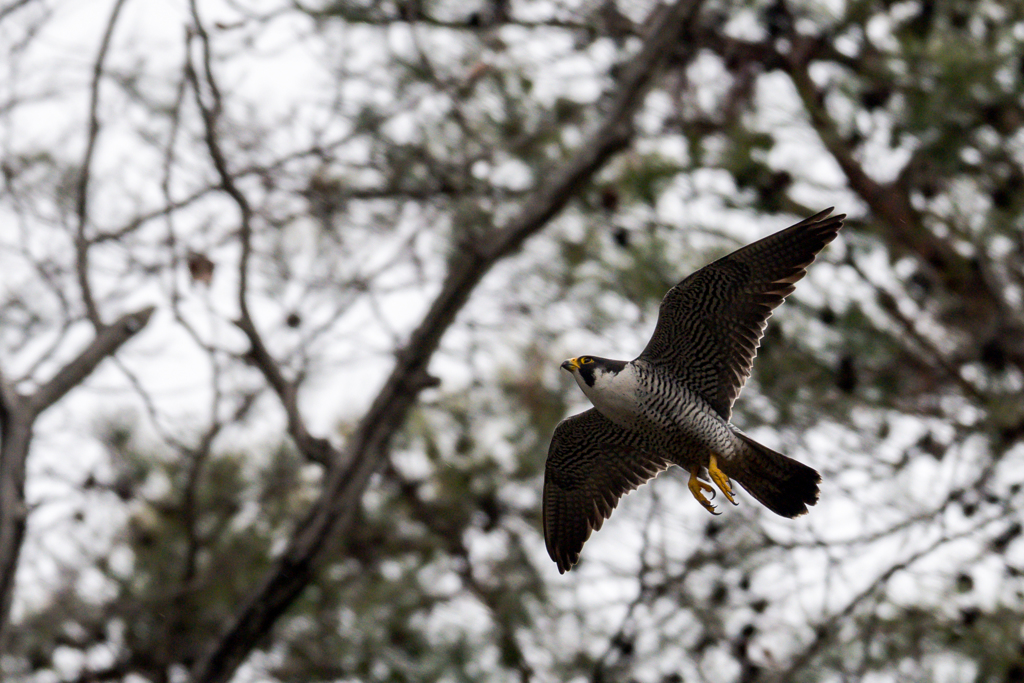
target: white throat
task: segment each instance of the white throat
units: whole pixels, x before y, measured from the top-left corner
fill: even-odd
[[[595,370],[594,386],[589,386],[578,371],[573,373],[578,385],[596,408],[606,417],[625,429],[635,425],[639,418],[641,408],[638,402],[638,385],[635,372],[631,363],[627,363],[619,373],[607,372],[601,369]]]

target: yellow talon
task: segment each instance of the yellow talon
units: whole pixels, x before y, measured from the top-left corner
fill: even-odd
[[[711,479],[719,488],[728,500],[734,505],[739,505],[733,497],[731,485],[728,476],[723,473],[718,467],[716,457],[713,453],[710,457],[710,461],[707,469]]]
[[[713,515],[718,515],[715,506],[703,495],[703,491],[709,491],[714,498],[715,493],[715,489],[709,484],[702,481],[697,477],[700,467],[695,467],[690,470],[690,478],[688,484],[688,488],[699,503]]]

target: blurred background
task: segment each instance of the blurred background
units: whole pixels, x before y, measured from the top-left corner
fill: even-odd
[[[991,0],[683,0],[677,4],[616,0],[336,0],[1,0],[0,30],[0,673],[10,681],[634,681],[645,683],[788,681],[1024,681],[1024,491],[1024,4]],[[539,520],[544,461],[554,425],[589,404],[559,363],[577,354],[633,359],[649,338],[664,291],[701,265],[831,205],[850,218],[772,321],[732,421],[759,441],[821,471],[821,502],[795,521],[775,517],[743,492],[715,518],[695,503],[678,468],[625,497],[573,571],[561,576],[546,553]]]

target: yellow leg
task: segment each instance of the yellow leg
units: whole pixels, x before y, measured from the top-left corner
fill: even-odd
[[[688,483],[688,487],[693,495],[701,505],[707,509],[711,514],[718,515],[715,506],[704,496],[703,491],[709,491],[714,498],[715,493],[715,489],[710,485],[700,480],[697,476],[701,468],[695,467],[690,470],[690,478]]]
[[[708,467],[708,472],[711,479],[719,488],[725,496],[733,505],[738,505],[733,497],[731,485],[728,476],[723,473],[718,467],[717,463],[716,456],[712,453]]]

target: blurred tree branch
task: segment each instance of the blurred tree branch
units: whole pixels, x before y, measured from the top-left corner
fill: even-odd
[[[13,1],[0,7],[0,20],[4,20],[8,15],[13,13],[25,6],[33,2],[35,0],[13,0]]]
[[[975,360],[978,350],[993,344],[999,346],[1011,362],[1024,372],[1024,350],[1016,341],[1024,330],[1024,320],[1016,318],[1005,302],[1002,292],[986,279],[979,265],[981,257],[969,258],[960,253],[950,240],[942,238],[923,224],[921,215],[913,207],[910,194],[919,189],[912,184],[913,176],[908,170],[917,167],[917,159],[912,157],[896,180],[886,183],[875,182],[855,158],[852,146],[839,132],[825,105],[825,97],[810,76],[809,63],[820,55],[819,40],[794,35],[792,48],[785,60],[786,68],[800,96],[812,125],[826,148],[843,171],[851,187],[869,207],[874,215],[883,222],[890,236],[890,244],[904,248],[939,277],[947,288],[958,295],[965,306],[964,316],[959,317],[960,327],[977,341],[963,361]]]
[[[922,548],[891,564],[843,606],[822,619],[815,628],[813,639],[798,653],[791,659],[788,667],[771,675],[770,681],[781,683],[792,681],[798,672],[807,670],[813,659],[831,643],[839,628],[860,609],[874,598],[880,600],[893,577],[908,570],[914,565],[955,540],[972,536],[984,527],[1001,521],[1001,517],[979,520],[962,532],[942,536]]]
[[[64,365],[50,378],[29,395],[19,394],[11,383],[0,373],[0,643],[6,634],[17,562],[21,550],[28,510],[25,503],[25,464],[30,448],[35,420],[44,411],[85,380],[103,360],[113,356],[122,345],[141,331],[149,320],[155,308],[150,307],[142,310],[124,315],[111,325],[101,327],[92,341],[77,357]]]
[[[1023,11],[1010,3],[848,2],[839,9],[791,0],[697,7],[640,5],[486,1],[479,12],[414,0],[229,6],[201,22],[202,3],[166,9],[187,36],[175,50],[180,30],[120,2],[96,3],[98,22],[69,32],[77,17],[62,5],[14,1],[1,8],[4,45],[0,182],[0,270],[6,275],[0,293],[0,555],[9,563],[24,542],[12,608],[9,565],[4,567],[3,676],[19,681],[257,677],[273,680],[734,680],[894,677],[925,682],[955,666],[986,682],[1020,679],[1019,625],[1024,618],[1021,540],[1024,334],[1020,334],[1024,204]],[[781,451],[810,461],[823,475],[822,503],[805,519],[780,524],[747,505],[711,523],[683,504],[684,481],[668,475],[625,503],[574,574],[555,578],[544,552],[536,496],[550,430],[581,398],[551,362],[587,337],[617,346],[640,340],[667,286],[718,250],[738,246],[769,222],[818,209],[820,200],[854,216],[767,333],[753,379],[737,407],[737,426],[765,431]],[[143,292],[172,313],[154,343],[110,352],[122,376],[81,387],[68,409],[33,423],[34,412],[62,400],[107,353],[102,315]],[[920,575],[915,596],[897,589]]]
[[[88,258],[89,240],[87,236],[89,183],[94,155],[100,131],[100,123],[98,113],[101,82],[104,76],[104,65],[118,17],[124,5],[124,0],[117,0],[114,5],[94,64],[90,92],[90,100],[86,148],[79,172],[75,210],[77,222],[77,229],[75,241],[77,259],[76,265],[82,299],[86,315],[98,331],[103,325],[89,280],[89,265]]]
[[[810,75],[810,65],[816,61],[835,63],[868,81],[874,77],[880,55],[868,45],[859,55],[851,57],[836,50],[830,33],[807,35],[796,32],[786,2],[778,2],[776,8],[788,17],[779,33],[761,41],[742,40],[725,35],[720,26],[702,25],[696,40],[720,56],[736,75],[737,80],[749,78],[748,67],[763,73],[779,69],[789,76],[800,98],[809,121],[822,143],[844,174],[850,187],[865,203],[887,232],[887,244],[914,258],[958,298],[965,312],[955,319],[955,325],[976,342],[959,354],[959,365],[976,360],[982,350],[995,348],[1000,356],[1024,372],[1024,345],[1017,340],[1024,338],[1024,321],[1006,301],[1001,284],[985,271],[983,253],[969,258],[960,252],[952,241],[939,235],[924,223],[922,213],[914,208],[910,195],[922,189],[916,184],[924,180],[916,171],[934,151],[928,144],[919,146],[898,176],[892,182],[880,182],[871,177],[857,158],[855,141],[846,139],[826,107],[827,92],[816,84]],[[776,40],[779,36],[789,38],[789,48],[782,53]],[[734,102],[727,110],[735,112],[740,105]],[[749,90],[743,98],[749,101]]]
[[[310,582],[317,562],[349,524],[372,474],[381,467],[390,442],[422,390],[437,383],[427,372],[429,362],[443,335],[482,278],[495,263],[514,252],[527,238],[539,231],[612,156],[630,143],[633,116],[666,58],[683,39],[699,12],[701,0],[681,0],[661,12],[640,50],[625,69],[600,125],[577,149],[574,156],[547,176],[532,198],[524,200],[520,213],[486,242],[465,243],[461,256],[452,262],[444,286],[398,356],[392,373],[341,453],[336,451],[324,440],[311,440],[297,406],[295,385],[286,381],[263,343],[248,313],[245,278],[251,213],[244,195],[236,188],[217,144],[216,105],[203,108],[208,147],[224,187],[238,205],[241,217],[242,248],[240,298],[242,311],[239,326],[249,338],[255,362],[278,394],[288,415],[289,427],[297,446],[311,459],[330,463],[322,493],[273,569],[235,617],[225,633],[192,672],[195,682],[227,681],[255,645]],[[214,95],[218,92],[211,72],[207,68],[205,84]],[[207,41],[193,1],[193,11],[200,40]]]

